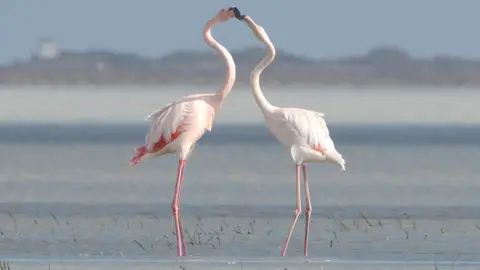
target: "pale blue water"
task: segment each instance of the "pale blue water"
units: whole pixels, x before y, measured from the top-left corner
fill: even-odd
[[[143,143],[147,125],[32,125],[0,125],[0,258],[48,260],[56,259],[83,260],[158,260],[165,263],[175,257],[170,209],[177,162],[173,156],[148,161],[133,168],[127,166],[135,147]],[[471,264],[480,261],[480,199],[480,184],[477,179],[480,156],[480,126],[374,126],[330,125],[332,137],[347,161],[347,173],[330,164],[309,165],[310,188],[313,202],[313,218],[309,258],[323,262],[328,259],[338,262],[367,263],[377,262],[429,264],[435,262],[449,262],[457,258],[458,263]],[[294,168],[287,151],[272,138],[263,126],[216,126],[199,143],[187,166],[181,201],[183,223],[188,230],[203,241],[191,240],[188,249],[193,258],[223,262],[233,259],[267,264],[278,257],[291,217],[295,202]],[[302,257],[303,215],[295,230],[288,254],[290,260]]]

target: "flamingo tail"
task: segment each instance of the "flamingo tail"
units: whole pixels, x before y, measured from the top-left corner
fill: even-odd
[[[338,151],[334,150],[334,151],[326,153],[327,159],[328,159],[341,166],[342,171],[345,171],[346,169],[346,162],[342,156]]]
[[[145,154],[147,154],[147,150],[146,146],[142,146],[134,149],[136,151],[137,155],[131,159],[130,166],[132,166],[132,167],[139,163]]]

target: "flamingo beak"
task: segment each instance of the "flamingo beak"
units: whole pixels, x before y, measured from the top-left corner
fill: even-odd
[[[245,17],[245,15],[242,15],[238,8],[234,6],[231,7],[227,10],[229,11],[233,11],[235,16],[238,20],[243,20]]]

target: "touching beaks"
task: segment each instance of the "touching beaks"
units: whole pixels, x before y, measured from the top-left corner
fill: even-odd
[[[238,20],[242,20],[244,19],[246,15],[242,15],[238,8],[234,6],[231,7],[227,10],[229,11],[233,11],[235,16]]]

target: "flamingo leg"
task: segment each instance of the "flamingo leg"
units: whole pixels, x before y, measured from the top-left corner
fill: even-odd
[[[184,168],[187,160],[180,160],[179,162],[177,178],[174,195],[172,204],[172,208],[173,216],[175,220],[175,226],[177,241],[177,250],[178,256],[186,256],[186,249],[183,237],[183,230],[180,219],[179,212],[179,202],[180,192],[183,181],[183,176]]]
[[[186,244],[185,242],[184,235],[184,231],[181,220],[179,217],[179,221],[180,229],[181,229],[180,234],[182,242],[182,246],[184,254],[182,255],[186,256],[187,254]],[[182,170],[182,175],[181,182],[180,186],[183,186],[184,179],[183,175],[183,171]],[[179,199],[180,199],[181,191],[180,189]]]
[[[310,195],[308,182],[307,178],[306,165],[302,165],[303,176],[304,180],[305,188],[305,196],[306,200],[305,213],[305,230],[304,251],[304,257],[308,256],[308,243],[309,231],[311,214],[312,208],[310,199]]]
[[[295,209],[292,223],[286,239],[282,253],[282,256],[285,256],[288,245],[293,231],[296,223],[301,212],[301,201],[300,180],[300,165],[296,165],[296,190],[297,196],[296,207]]]

